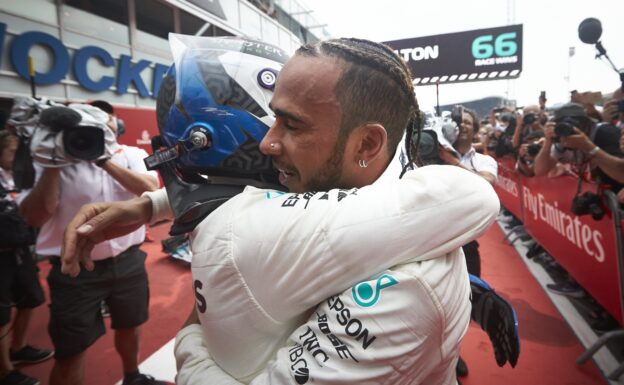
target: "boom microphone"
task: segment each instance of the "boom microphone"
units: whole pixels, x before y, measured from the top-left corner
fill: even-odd
[[[601,23],[598,19],[594,18],[587,18],[581,22],[578,28],[578,34],[581,41],[587,44],[596,44],[599,40],[601,36],[602,32],[602,28]]]
[[[80,114],[70,108],[62,106],[55,106],[43,110],[40,115],[40,123],[48,127],[55,132],[61,132],[63,129],[75,127],[82,119]]]

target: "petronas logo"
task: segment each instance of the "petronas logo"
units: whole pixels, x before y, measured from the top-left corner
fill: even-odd
[[[370,307],[374,305],[378,302],[382,290],[399,283],[392,275],[384,274],[375,281],[373,286],[373,281],[368,281],[362,282],[352,287],[352,295],[355,302],[362,307]]]

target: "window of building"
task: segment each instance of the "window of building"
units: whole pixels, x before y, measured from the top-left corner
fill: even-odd
[[[136,25],[138,30],[166,39],[168,38],[168,33],[174,31],[174,22],[173,9],[165,4],[155,0],[136,0]]]
[[[212,28],[213,33],[212,36],[234,36],[233,34],[225,30],[213,25]]]
[[[180,20],[180,33],[188,35],[195,35],[206,23],[206,21],[188,13],[184,11],[180,10],[179,12]],[[202,35],[205,36],[212,36],[211,32],[211,28],[207,28]]]
[[[90,0],[64,0],[63,3],[73,7],[99,16],[124,25],[128,25],[128,6],[126,0],[100,0],[96,1]]]

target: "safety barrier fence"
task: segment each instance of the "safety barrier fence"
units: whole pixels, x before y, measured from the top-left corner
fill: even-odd
[[[495,188],[503,206],[522,222],[527,233],[539,244],[599,303],[618,321],[620,325],[624,325],[624,266],[622,222],[623,216],[614,194],[609,191],[602,195],[605,214],[601,220],[594,220],[591,215],[578,216],[572,212],[572,201],[576,194],[578,179],[572,176],[563,176],[554,178],[542,177],[525,177],[516,172],[514,159],[498,159],[498,180]],[[583,182],[581,190],[596,192],[596,184]]]

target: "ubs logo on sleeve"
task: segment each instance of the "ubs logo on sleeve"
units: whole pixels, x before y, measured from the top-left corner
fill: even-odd
[[[352,295],[355,302],[361,307],[370,307],[374,305],[378,302],[382,290],[399,283],[392,275],[384,274],[375,281],[373,286],[373,281],[369,280],[369,281],[362,282],[352,287]]]

